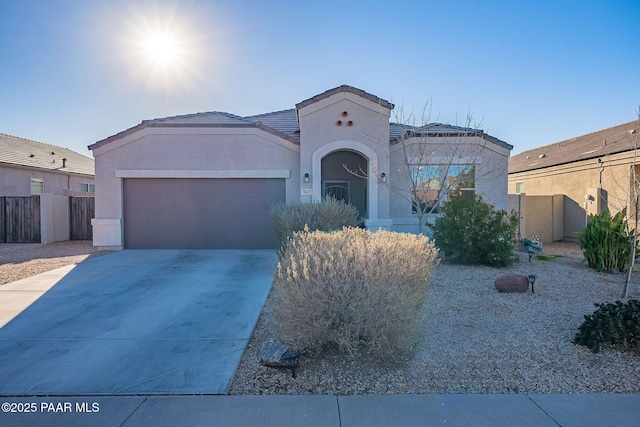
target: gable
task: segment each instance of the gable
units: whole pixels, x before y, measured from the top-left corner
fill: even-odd
[[[298,113],[298,118],[312,113],[342,100],[348,99],[354,103],[383,115],[390,116],[390,112],[394,107],[394,105],[383,99],[359,89],[347,85],[343,85],[336,88],[332,89],[296,104],[296,110]]]

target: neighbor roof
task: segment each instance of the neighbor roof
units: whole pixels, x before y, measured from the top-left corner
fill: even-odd
[[[95,175],[94,160],[69,149],[22,138],[0,133],[0,164],[37,168],[46,170],[87,175]],[[63,168],[63,159],[67,159],[66,160]]]
[[[633,150],[640,141],[636,138],[638,134],[638,121],[636,120],[602,130],[526,151],[514,156],[509,159],[509,170],[510,174],[565,164],[588,159],[597,158],[612,154]]]

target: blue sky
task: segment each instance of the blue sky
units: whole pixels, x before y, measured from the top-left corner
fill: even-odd
[[[430,104],[432,121],[461,124],[470,110],[486,132],[513,145],[516,153],[633,120],[640,103],[640,0],[425,1],[183,0],[179,1],[89,0],[0,0],[0,132],[69,148],[91,157],[87,146],[148,119],[207,111],[224,111],[244,116],[292,108],[296,103],[341,84],[353,85],[420,115],[426,103]],[[172,35],[179,59],[165,66],[154,62],[142,51],[141,41],[154,31]]]

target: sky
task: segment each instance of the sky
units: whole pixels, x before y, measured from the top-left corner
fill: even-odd
[[[361,1],[307,0],[0,0],[0,132],[68,148],[90,157],[88,146],[149,119],[208,111],[222,111],[244,116],[293,108],[296,103],[343,84],[354,86],[394,103],[403,121],[417,120],[464,125],[469,112],[473,117],[473,125],[514,146],[513,154],[635,120],[640,104],[640,0],[438,0]]]

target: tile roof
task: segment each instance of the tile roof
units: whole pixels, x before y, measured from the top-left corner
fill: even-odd
[[[212,111],[214,112],[206,112],[160,118],[148,120],[144,120],[141,124],[150,126],[166,124],[187,125],[193,124],[214,125],[230,125],[249,126],[253,125],[251,121],[239,116],[224,112]]]
[[[261,123],[268,127],[275,129],[284,134],[296,139],[299,144],[300,134],[296,109],[287,109],[289,110],[284,110],[247,117],[247,119],[251,120],[256,123]]]
[[[509,173],[515,173],[555,166],[593,158],[597,158],[608,155],[633,150],[640,141],[636,137],[640,131],[638,121],[633,121],[584,135],[526,151],[514,156],[509,159]]]
[[[341,85],[341,86],[328,90],[320,94],[296,104],[296,108],[299,109],[333,95],[342,92],[347,92],[355,94],[392,110],[395,106],[393,104],[381,98],[357,88],[347,85]]]
[[[30,167],[55,171],[88,175],[95,175],[94,160],[69,149],[26,139],[0,133],[0,165],[5,164]]]
[[[296,104],[296,108],[289,109],[251,116],[243,117],[223,112],[209,112],[199,113],[146,120],[136,126],[97,142],[89,147],[91,150],[144,128],[151,127],[255,127],[280,137],[296,144],[300,143],[300,133],[297,110],[320,100],[338,93],[345,92],[353,93],[392,110],[394,105],[383,99],[359,89],[346,85],[342,85]],[[392,142],[409,129],[413,132],[428,133],[432,135],[468,136],[472,134],[480,136],[487,140],[510,149],[514,148],[505,142],[486,134],[481,130],[436,123],[420,127],[402,126],[396,123],[390,123],[390,142]]]
[[[399,142],[402,137],[406,135],[407,137],[418,136],[441,137],[461,137],[476,136],[511,150],[513,146],[499,139],[485,133],[484,130],[439,123],[431,123],[420,126],[413,126],[390,122],[390,142],[393,144]]]

